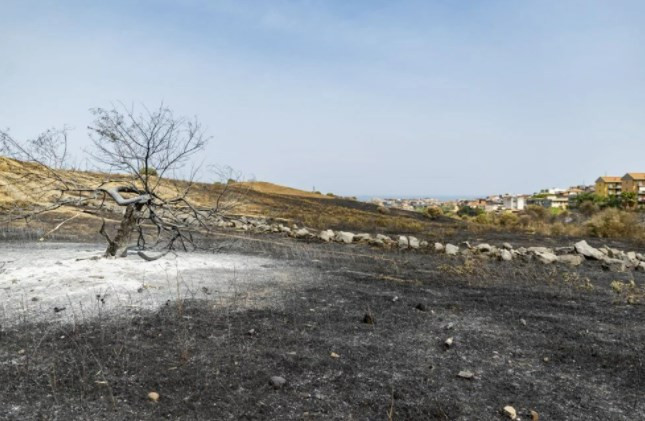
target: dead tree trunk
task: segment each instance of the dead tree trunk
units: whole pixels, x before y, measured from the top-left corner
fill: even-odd
[[[108,246],[105,252],[105,257],[125,257],[127,253],[127,249],[129,245],[132,234],[137,226],[138,225],[137,216],[141,206],[135,204],[131,204],[126,207],[125,212],[114,239],[110,238],[105,231],[104,226],[101,228],[101,232],[108,242]]]

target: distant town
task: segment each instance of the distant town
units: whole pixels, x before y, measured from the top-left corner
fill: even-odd
[[[530,205],[534,205],[559,210],[564,210],[577,207],[582,197],[602,200],[623,199],[633,207],[645,208],[645,172],[631,172],[621,176],[602,176],[597,179],[594,185],[578,185],[565,188],[546,188],[532,194],[520,194],[516,195],[502,194],[473,199],[462,199],[443,201],[433,198],[394,198],[372,199],[371,202],[389,208],[395,208],[407,210],[417,210],[440,206],[442,209],[455,212],[465,206],[486,212],[509,211],[521,211]]]

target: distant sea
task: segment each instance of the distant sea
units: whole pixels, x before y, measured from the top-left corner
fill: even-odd
[[[435,195],[430,194],[426,195],[359,195],[355,197],[360,201],[370,201],[374,199],[420,199],[429,198],[444,202],[446,201],[465,200],[469,200],[477,198],[483,196],[469,195]]]

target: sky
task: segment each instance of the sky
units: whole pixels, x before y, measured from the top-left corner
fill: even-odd
[[[2,0],[0,18],[0,126],[19,139],[32,138],[49,127],[71,126],[70,141],[78,163],[89,144],[87,126],[92,123],[91,107],[110,107],[118,102],[154,107],[163,102],[178,115],[197,116],[212,138],[205,152],[194,161],[203,165],[202,179],[213,178],[208,165],[231,166],[249,178],[343,195],[378,196],[482,195],[496,193],[530,193],[543,188],[592,183],[599,176],[645,171],[645,1],[546,0],[542,1],[391,1],[373,0],[231,1],[179,0],[48,1]]]

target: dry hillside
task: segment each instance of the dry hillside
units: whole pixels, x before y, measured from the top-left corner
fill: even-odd
[[[237,215],[256,216],[271,218],[283,218],[300,225],[322,229],[326,228],[389,233],[417,233],[437,228],[438,224],[443,229],[448,228],[445,221],[438,223],[417,213],[397,210],[384,211],[375,205],[344,198],[330,196],[309,192],[265,182],[254,181],[227,184],[217,183],[193,183],[189,195],[192,202],[199,206],[213,206],[222,192],[226,190],[225,200],[236,204],[232,212]],[[0,157],[0,216],[15,215],[26,209],[44,208],[52,204],[57,194],[46,180],[49,169],[37,164]],[[31,219],[30,224],[51,224],[71,215],[80,214],[66,230],[83,225],[92,232],[100,217],[109,218],[117,215],[85,213],[83,208],[66,206]],[[132,177],[126,175],[79,171],[62,171],[65,177],[81,184],[96,186],[102,184],[109,187],[113,182],[126,180],[133,181]],[[188,182],[180,180],[165,179],[161,182],[159,192],[162,196],[171,197],[186,189]],[[121,212],[120,208],[107,205],[106,211]]]

